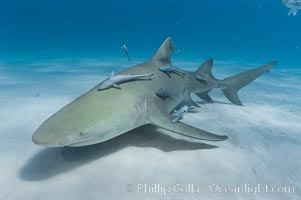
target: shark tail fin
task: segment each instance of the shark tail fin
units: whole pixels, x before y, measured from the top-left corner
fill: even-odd
[[[268,72],[276,63],[277,62],[273,61],[261,67],[251,70],[235,75],[229,77],[222,80],[219,80],[214,77],[212,73],[212,69],[213,61],[212,59],[209,59],[203,63],[195,73],[195,75],[200,75],[206,78],[204,81],[213,84],[221,89],[224,94],[229,101],[236,105],[242,106],[242,104],[237,93],[240,89],[247,85],[254,80],[260,76],[265,72]],[[197,94],[200,98],[208,102],[212,102],[212,100],[208,94],[209,90],[208,92],[200,93]]]
[[[241,106],[242,106],[242,104],[238,96],[237,92],[242,88],[247,85],[251,82],[256,79],[264,73],[269,71],[276,63],[276,61],[273,61],[265,65],[236,75],[231,76],[220,81],[223,86],[222,91],[228,100],[234,104]]]
[[[171,55],[175,50],[175,46],[171,38],[169,36],[162,44],[154,56],[153,55],[152,62],[154,62],[158,65],[164,66],[162,65],[168,66],[166,65],[171,65]]]

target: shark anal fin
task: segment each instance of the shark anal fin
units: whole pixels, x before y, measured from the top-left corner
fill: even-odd
[[[183,99],[179,105],[177,107],[180,105],[189,105],[193,106],[200,107],[198,104],[193,101],[190,95],[190,91],[186,88],[184,90],[184,95]]]
[[[213,103],[213,101],[211,97],[209,96],[208,92],[203,92],[201,93],[196,93],[197,96],[208,103]]]
[[[228,137],[224,135],[217,135],[200,129],[184,123],[179,121],[176,123],[172,123],[170,119],[169,119],[167,115],[163,115],[161,116],[157,116],[152,121],[151,119],[151,124],[153,125],[161,128],[178,134],[181,135],[196,139],[202,140],[213,141],[222,141],[227,139]]]

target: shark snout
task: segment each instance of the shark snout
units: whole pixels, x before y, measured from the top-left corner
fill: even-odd
[[[32,141],[36,144],[40,146],[51,147],[57,147],[64,146],[64,143],[61,141],[50,141],[45,139],[39,135],[38,134],[34,134],[32,137]]]
[[[32,141],[36,144],[40,146],[49,147],[59,147],[64,146],[68,143],[65,140],[61,139],[62,140],[56,139],[54,139],[50,137],[48,137],[48,135],[43,133],[38,130],[33,134],[32,139]]]
[[[71,144],[75,141],[78,141],[79,139],[83,139],[80,135],[79,133],[77,138],[77,134],[72,134],[74,133],[73,131],[59,130],[55,130],[46,128],[42,126],[37,129],[32,136],[32,140],[35,144],[46,147],[58,147],[67,146]]]

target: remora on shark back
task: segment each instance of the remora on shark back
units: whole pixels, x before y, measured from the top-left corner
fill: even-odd
[[[114,72],[112,72],[110,77],[106,79],[102,82],[99,85],[98,90],[102,90],[107,89],[113,87],[118,89],[122,89],[121,88],[118,84],[129,81],[142,80],[147,80],[144,78],[148,78],[146,79],[151,80],[151,76],[155,75],[154,74],[150,74],[128,75],[115,75]]]
[[[212,62],[205,62],[199,69],[194,72],[185,71],[185,77],[177,76],[173,76],[170,78],[157,69],[162,66],[171,66],[171,56],[173,49],[173,43],[171,38],[167,38],[152,59],[146,62],[126,69],[116,75],[147,74],[154,74],[151,81],[131,81],[123,83],[121,91],[113,88],[105,90],[98,91],[99,84],[60,110],[48,119],[37,129],[32,138],[33,142],[40,145],[50,147],[73,146],[84,146],[104,142],[127,132],[138,127],[149,124],[162,128],[181,135],[201,140],[216,141],[222,141],[228,138],[226,135],[217,135],[186,124],[180,121],[176,123],[171,123],[171,114],[177,107],[193,103],[189,93],[195,93],[203,99],[210,98],[208,92],[215,87],[213,84],[197,80],[196,76],[203,73],[211,74]],[[262,74],[270,70],[275,63],[274,61],[264,66],[222,80],[222,83],[228,87],[222,89],[226,97],[235,104],[241,105],[240,101],[237,94],[238,90],[257,78]],[[176,94],[173,101],[163,101],[155,93],[163,87],[172,94]]]

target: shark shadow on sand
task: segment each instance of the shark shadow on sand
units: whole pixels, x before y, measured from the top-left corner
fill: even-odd
[[[150,147],[158,149],[165,152],[192,150],[210,149],[219,148],[217,146],[201,143],[199,141],[193,142],[174,138],[166,134],[163,134],[157,127],[150,125],[146,125],[135,129],[125,134],[119,136],[106,142],[94,145],[81,147],[46,148],[34,155],[19,171],[18,177],[23,180],[28,181],[41,181],[66,172],[98,159],[105,157],[118,152],[124,148],[133,146],[141,148]]]

